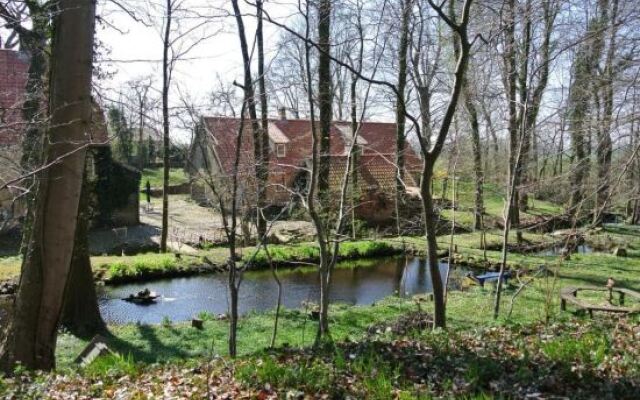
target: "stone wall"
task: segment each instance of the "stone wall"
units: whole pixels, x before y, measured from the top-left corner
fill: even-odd
[[[110,228],[124,226],[130,226],[139,224],[139,191],[141,174],[138,170],[115,161],[111,157],[111,152],[109,147],[92,150],[92,171],[90,179],[91,189],[91,199],[90,204],[91,214],[91,228]]]

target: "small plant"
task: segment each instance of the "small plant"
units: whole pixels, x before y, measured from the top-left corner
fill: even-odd
[[[19,362],[17,362],[14,367],[13,370],[13,374],[18,377],[19,376],[24,375],[28,371],[26,367],[24,366]]]
[[[212,320],[216,319],[216,317],[213,313],[206,311],[202,311],[197,314],[197,318],[202,320],[204,321],[208,320]]]
[[[239,366],[236,372],[236,376],[241,380],[259,386],[270,385],[290,389],[299,389],[310,392],[328,391],[332,386],[330,366],[319,360],[308,363],[293,364],[289,363],[281,363],[271,357],[267,356]]]
[[[83,370],[85,374],[91,377],[125,376],[123,375],[133,376],[137,375],[138,369],[131,355],[123,356],[122,355],[113,353],[105,356],[99,357],[96,359]]]
[[[168,316],[164,316],[162,319],[161,324],[164,328],[170,328],[172,325],[172,321]]]

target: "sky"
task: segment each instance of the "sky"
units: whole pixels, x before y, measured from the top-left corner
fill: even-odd
[[[228,0],[183,0],[189,13],[177,15],[174,24],[181,24],[180,29],[187,30],[208,19],[209,23],[197,29],[175,47],[185,49],[205,37],[176,64],[172,79],[172,105],[178,106],[180,94],[187,95],[199,108],[202,113],[212,112],[208,109],[208,95],[221,81],[228,85],[235,80],[241,82],[243,77],[242,60],[235,20],[230,14],[232,10]],[[162,39],[163,9],[161,0],[148,1],[127,0],[127,8],[139,18],[153,20],[151,27],[139,22],[113,2],[101,0],[99,4],[98,13],[100,20],[96,27],[97,38],[102,48],[100,53],[98,67],[107,76],[95,83],[104,101],[118,101],[121,92],[126,92],[130,80],[144,76],[151,76],[158,91],[162,82]],[[294,10],[285,2],[270,1],[265,6],[265,11],[275,18],[285,22]],[[266,22],[264,28],[264,40],[268,59],[274,55],[276,42],[280,34],[280,29]],[[255,33],[255,26],[254,10],[244,4],[246,34],[251,46]],[[179,131],[174,135],[177,140],[187,140]],[[202,14],[211,18],[201,18]]]

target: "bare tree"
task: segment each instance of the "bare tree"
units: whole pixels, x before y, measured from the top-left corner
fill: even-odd
[[[148,150],[146,147],[144,134],[146,129],[148,129],[147,122],[149,118],[149,114],[155,107],[154,101],[151,98],[151,92],[153,89],[153,81],[151,76],[143,76],[131,80],[128,85],[131,87],[130,100],[137,116],[137,129],[138,133],[137,148],[137,166],[140,171],[144,169],[147,162]]]
[[[592,86],[591,79],[593,79],[597,61],[600,57],[604,43],[604,34],[601,28],[607,18],[608,0],[598,0],[599,11],[588,23],[584,41],[578,46],[573,63],[573,79],[570,92],[568,108],[571,142],[574,164],[570,179],[571,193],[569,208],[569,214],[574,218],[579,217],[580,208],[584,198],[586,180],[589,169],[588,155],[590,151],[586,133],[587,129],[586,122],[591,103],[590,102]]]
[[[177,62],[184,58],[187,54],[210,37],[214,36],[217,32],[207,32],[206,26],[215,20],[215,16],[207,16],[201,15],[195,10],[190,9],[188,4],[185,4],[185,0],[166,0],[162,9],[163,16],[161,37],[162,41],[162,88],[161,92],[162,102],[163,161],[163,187],[162,210],[162,226],[160,244],[160,252],[167,252],[169,209],[169,197],[168,193],[169,183],[171,141],[170,136],[170,96],[172,81],[172,75]],[[189,37],[194,39],[187,43]],[[192,21],[187,24],[183,21]]]
[[[449,27],[459,39],[459,50],[454,75],[454,84],[447,104],[445,113],[441,122],[432,148],[430,149],[423,135],[418,135],[420,147],[423,158],[422,176],[420,184],[420,190],[423,208],[423,217],[427,244],[429,268],[431,276],[434,296],[435,310],[435,326],[444,328],[446,324],[446,306],[444,300],[444,291],[437,255],[437,241],[436,227],[437,217],[434,207],[431,186],[435,164],[443,149],[462,91],[462,84],[467,69],[470,53],[471,43],[468,38],[468,26],[470,18],[470,11],[472,0],[464,0],[459,23],[454,16],[447,16],[441,7],[436,5],[432,0],[428,0],[431,6],[439,16]],[[455,10],[455,5],[449,6]]]

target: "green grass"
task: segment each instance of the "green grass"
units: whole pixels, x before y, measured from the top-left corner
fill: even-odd
[[[363,241],[345,242],[340,245],[339,252],[340,259],[351,259],[380,257],[398,254],[400,249],[390,242],[384,241],[361,240]],[[303,243],[292,245],[269,245],[268,252],[272,261],[279,264],[287,263],[316,262],[319,260],[319,247],[314,243]],[[250,261],[258,266],[269,266],[269,258],[265,249],[260,249],[257,253],[254,251],[245,251],[243,261]]]
[[[456,222],[466,226],[472,226],[474,221],[473,209],[475,202],[475,187],[473,183],[469,182],[459,182],[457,190],[457,200],[459,209],[455,213]],[[486,212],[485,220],[501,220],[503,217],[504,207],[506,199],[506,193],[504,188],[493,184],[484,184],[484,204]],[[561,206],[551,202],[529,198],[529,209],[525,212],[521,212],[521,218],[524,219],[538,215],[544,215],[548,216],[561,214],[563,210]],[[442,180],[437,180],[434,187],[434,198],[442,198]],[[444,197],[449,200],[453,200],[453,188],[452,183],[450,180]],[[445,218],[451,220],[453,217],[453,211],[448,209],[442,211],[441,215]]]
[[[141,179],[141,189],[145,189],[147,180],[150,182],[151,187],[162,187],[163,183],[163,168],[148,169],[148,168],[143,171]],[[188,182],[190,180],[182,168],[172,168],[169,172],[169,185],[177,185]]]
[[[4,257],[0,258],[0,281],[15,278],[19,275],[21,267],[21,256],[12,256],[10,257]]]
[[[104,269],[106,273],[103,280],[110,281],[116,281],[134,277],[146,276],[163,273],[169,273],[177,271],[180,267],[176,258],[173,254],[166,254],[148,253],[125,258],[109,257],[110,261],[105,260],[104,264],[100,264],[100,258],[108,258],[106,257],[101,257],[94,260],[94,264],[98,270]]]
[[[132,324],[120,326],[112,326],[110,330],[112,335],[108,340],[109,347],[123,355],[131,354],[134,360],[147,363],[182,360],[214,354],[227,354],[228,321],[206,319],[203,331],[192,328],[189,323],[175,323],[168,325],[142,325]],[[393,297],[384,300],[373,306],[352,306],[337,304],[331,307],[332,336],[339,341],[359,339],[365,335],[368,326],[381,321],[390,320],[417,308],[414,302]],[[262,313],[249,313],[240,319],[238,327],[238,349],[241,354],[249,354],[261,351],[269,346],[274,318],[274,311]],[[283,309],[281,313],[277,345],[287,344],[291,346],[311,346],[315,338],[317,322],[311,320],[304,310]],[[86,342],[68,334],[59,335],[57,356],[60,366],[69,366],[74,358],[82,349]]]

